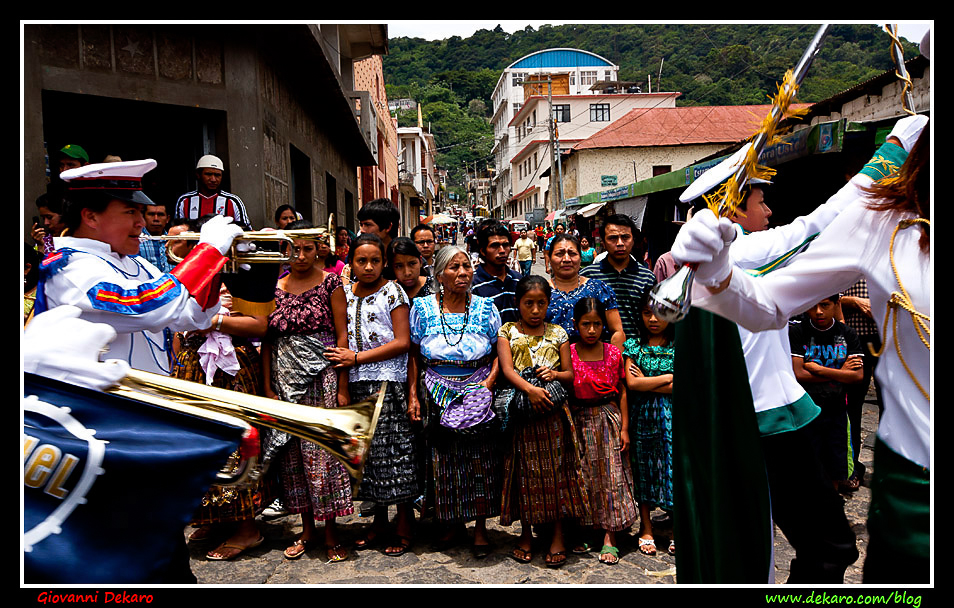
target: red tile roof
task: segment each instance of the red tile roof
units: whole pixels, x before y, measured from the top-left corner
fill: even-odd
[[[771,109],[772,105],[752,105],[748,106],[703,106],[664,108],[641,108],[634,109],[594,135],[574,146],[574,150],[621,147],[639,147],[738,142],[754,134]],[[807,107],[811,104],[795,104],[796,108]]]

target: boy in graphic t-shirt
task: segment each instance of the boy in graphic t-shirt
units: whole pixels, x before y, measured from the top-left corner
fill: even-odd
[[[853,471],[853,455],[851,451],[850,432],[847,410],[847,387],[863,379],[863,356],[860,341],[854,331],[834,318],[838,298],[836,294],[820,302],[808,311],[803,322],[790,326],[790,340],[794,372],[797,379],[822,412],[811,424],[821,460],[832,483],[839,490],[854,490],[849,481]]]

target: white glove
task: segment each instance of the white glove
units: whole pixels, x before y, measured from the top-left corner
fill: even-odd
[[[200,236],[199,243],[207,243],[214,247],[223,255],[227,255],[231,248],[234,239],[243,233],[241,227],[234,223],[232,217],[219,215],[212,218],[203,225],[200,231]]]
[[[888,137],[895,137],[900,141],[905,151],[909,152],[917,141],[922,131],[929,121],[928,117],[920,115],[913,115],[900,119],[889,134]]]
[[[674,260],[680,264],[699,264],[695,274],[695,279],[702,284],[708,286],[718,285],[730,275],[729,246],[738,235],[734,223],[726,217],[719,218],[708,208],[694,214],[691,220],[687,221],[677,235],[671,250]]]
[[[74,385],[101,390],[115,384],[127,374],[129,369],[127,362],[117,359],[99,362],[100,352],[118,335],[114,328],[104,323],[94,323],[80,318],[81,310],[74,306],[64,305],[53,308],[34,317],[23,334],[24,371],[66,382]]]

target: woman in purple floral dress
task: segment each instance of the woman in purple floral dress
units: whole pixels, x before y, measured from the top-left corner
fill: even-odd
[[[325,349],[336,344],[331,302],[338,297],[345,304],[340,276],[315,265],[317,248],[314,241],[294,240],[295,257],[290,264],[290,273],[279,280],[276,288],[275,309],[269,317],[268,331],[262,349],[266,396],[291,402],[330,408],[337,407],[338,373],[322,355]],[[293,438],[286,443],[281,459],[281,470],[284,496],[283,504],[289,512],[302,514],[302,536],[284,551],[285,558],[298,559],[317,538],[316,521],[324,521],[325,537],[324,543],[329,561],[335,562],[347,559],[349,551],[339,542],[335,518],[353,513],[350,477],[342,465],[329,453],[312,442]]]

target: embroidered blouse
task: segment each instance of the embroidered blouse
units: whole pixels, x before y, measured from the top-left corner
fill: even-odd
[[[408,299],[403,290],[392,281],[387,281],[377,292],[363,297],[356,296],[353,292],[353,285],[345,289],[347,308],[349,348],[356,352],[366,351],[386,344],[394,340],[391,312],[401,305],[408,306]],[[407,382],[407,353],[387,360],[360,364],[349,369],[349,380],[354,381],[383,381]]]
[[[492,354],[501,324],[500,315],[490,299],[472,295],[469,311],[469,317],[463,313],[443,313],[443,322],[436,295],[415,298],[410,314],[411,341],[420,346],[421,355],[428,359],[450,361],[475,361]],[[445,371],[453,375],[455,370],[436,370],[443,376]]]

